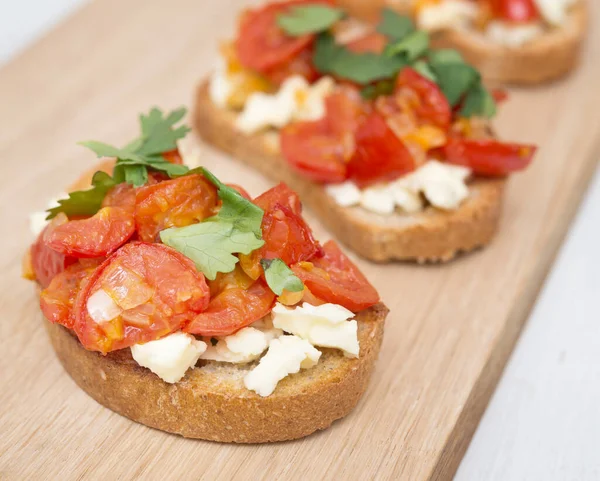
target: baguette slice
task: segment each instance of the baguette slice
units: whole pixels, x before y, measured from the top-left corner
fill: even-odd
[[[235,113],[218,107],[210,100],[207,80],[198,87],[193,123],[198,134],[208,143],[246,162],[261,172],[277,181],[283,181],[300,194],[302,201],[319,215],[324,225],[340,240],[363,257],[374,261],[409,260],[424,262],[448,261],[461,252],[466,252],[488,244],[496,233],[501,211],[502,197],[505,181],[501,179],[478,179],[469,184],[470,196],[457,211],[445,212],[430,207],[418,214],[396,214],[389,216],[380,215],[367,211],[360,207],[341,207],[328,195],[323,187],[305,179],[291,170],[279,151],[278,137],[271,132],[246,136],[235,128]]]
[[[522,85],[534,85],[557,79],[570,73],[578,64],[582,45],[586,34],[588,21],[588,8],[585,0],[581,0],[569,11],[569,17],[564,25],[550,30],[531,42],[518,47],[509,47],[500,45],[488,39],[478,31],[465,29],[445,30],[432,35],[431,40],[433,48],[453,48],[459,50],[464,56],[466,60],[477,68],[485,79],[491,83]],[[386,1],[369,2],[371,13],[375,3],[381,8],[386,4],[404,14],[411,14],[410,3],[403,0],[387,0]]]
[[[320,349],[323,353],[316,367],[291,375],[280,381],[274,393],[264,398],[245,388],[242,378],[256,363],[241,366],[202,360],[195,369],[189,370],[181,381],[175,384],[168,384],[150,371],[138,365],[132,358],[129,349],[112,352],[105,356],[85,349],[71,331],[62,326],[44,321],[52,343],[60,361],[73,380],[96,401],[114,411],[133,420],[151,427],[188,437],[220,442],[261,443],[296,439],[328,427],[336,420],[345,416],[355,407],[366,388],[381,345],[387,308],[381,303],[357,314],[360,355],[358,359],[347,358],[338,350]]]

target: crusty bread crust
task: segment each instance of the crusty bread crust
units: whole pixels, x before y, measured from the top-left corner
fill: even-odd
[[[486,80],[493,83],[523,85],[533,85],[557,79],[571,72],[579,62],[582,44],[586,34],[589,14],[586,0],[582,0],[569,11],[569,17],[564,26],[552,29],[535,40],[522,46],[512,48],[500,45],[488,39],[480,32],[470,29],[445,30],[432,35],[432,46],[438,48],[455,48],[462,52],[466,60],[477,68]],[[385,3],[403,13],[410,14],[410,4],[404,1],[390,0],[378,2],[382,8]],[[369,3],[373,9],[373,3]]]
[[[243,160],[274,180],[285,182],[300,194],[302,201],[318,214],[323,222],[336,237],[363,257],[380,262],[395,260],[415,260],[421,262],[449,261],[460,252],[466,252],[488,244],[496,232],[501,212],[504,180],[476,180],[470,184],[471,195],[457,211],[445,212],[431,208],[414,215],[400,215],[384,216],[369,212],[359,207],[342,207],[336,204],[321,186],[305,179],[291,170],[279,152],[277,138],[273,133],[246,135],[235,129],[235,114],[216,106],[210,99],[207,82],[203,82],[198,88],[193,121],[196,132],[207,142]]]
[[[317,366],[289,376],[281,381],[272,395],[263,398],[243,386],[243,377],[255,364],[238,366],[201,360],[196,368],[189,370],[181,381],[175,384],[168,384],[147,369],[139,366],[132,358],[129,349],[112,352],[105,356],[85,349],[71,331],[59,325],[44,321],[53,346],[61,363],[74,381],[96,401],[114,411],[142,424],[186,437],[222,442],[259,443],[297,439],[328,427],[336,420],[346,416],[356,405],[366,388],[381,345],[387,308],[381,303],[358,314],[360,353],[359,359],[346,358],[337,350],[325,349]]]

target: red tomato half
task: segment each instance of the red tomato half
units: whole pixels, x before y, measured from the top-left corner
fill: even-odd
[[[165,151],[162,155],[166,161],[171,163],[174,164],[182,165],[183,164],[183,160],[180,154],[178,149],[174,149],[174,150],[166,152]]]
[[[379,302],[379,294],[355,265],[351,262],[334,241],[330,241],[323,245],[324,256],[311,261],[297,264],[292,267],[293,271],[305,284],[314,295],[325,302],[339,304],[354,312],[359,312]]]
[[[275,301],[275,295],[263,280],[259,279],[248,289],[233,287],[224,290],[211,300],[207,309],[195,317],[183,330],[190,333],[205,336],[224,336],[229,335],[257,321],[267,315],[271,310]]]
[[[346,44],[346,47],[353,52],[358,53],[382,53],[388,43],[388,39],[384,34],[377,32],[373,32],[354,40]]]
[[[136,200],[135,219],[136,229],[141,240],[147,242],[156,242],[160,231],[170,227],[182,227],[198,222],[214,214],[218,201],[216,189],[210,182],[200,175],[189,175],[151,185],[147,185],[136,189]]]
[[[382,115],[374,111],[359,128],[356,133],[356,150],[348,166],[348,177],[361,187],[384,181],[390,181],[415,169],[414,159],[404,144],[393,132]]]
[[[474,174],[484,176],[505,176],[512,172],[525,169],[531,162],[538,147],[530,145],[504,143],[493,140],[474,140],[451,138],[444,148],[447,163],[467,166],[473,170]]]
[[[31,265],[36,279],[42,288],[46,288],[55,276],[64,271],[66,267],[76,262],[75,258],[67,256],[52,249],[48,246],[44,239],[47,234],[51,234],[54,229],[68,222],[68,218],[64,213],[60,213],[55,217],[38,237],[36,241],[30,248],[31,261]]]
[[[314,35],[310,34],[295,37],[289,36],[277,25],[277,19],[279,15],[286,12],[292,7],[308,3],[330,3],[316,0],[290,0],[283,2],[271,3],[259,8],[250,10],[244,13],[241,19],[238,35],[235,44],[237,55],[242,65],[250,69],[260,72],[266,72],[287,63],[313,42]]]
[[[72,220],[56,227],[45,234],[44,240],[51,249],[63,254],[79,258],[91,258],[109,255],[121,246],[133,235],[135,228],[133,214],[128,210],[118,207],[103,207],[93,216],[86,219]]]
[[[406,97],[406,108],[414,110],[420,120],[433,124],[445,130],[449,128],[451,121],[452,114],[450,106],[444,94],[435,83],[419,74],[418,72],[411,68],[407,67],[402,70],[397,79],[395,97]]]
[[[288,61],[282,64],[263,72],[263,74],[269,81],[275,85],[280,85],[288,78],[295,75],[298,75],[305,78],[310,84],[319,78],[319,74],[315,68],[312,60],[313,52],[312,48],[306,48]]]
[[[77,295],[73,311],[74,319],[73,327],[79,339],[86,349],[99,351],[104,353],[157,339],[181,328],[207,307],[209,302],[209,288],[202,273],[198,272],[191,260],[166,245],[131,242],[122,247],[98,267]],[[111,309],[103,308],[102,317],[115,316],[110,319],[98,319],[98,300],[100,296],[112,300]],[[97,322],[91,317],[87,306],[92,296],[96,296],[92,307],[96,309]]]
[[[266,212],[274,209],[277,204],[283,205],[289,208],[296,214],[300,215],[302,211],[302,205],[299,197],[297,193],[291,189],[285,184],[285,183],[281,183],[266,191],[254,199],[254,203]]]
[[[540,16],[534,0],[488,0],[491,7],[492,13],[497,18],[508,21],[517,22],[529,22],[537,20]]]
[[[94,263],[83,264],[78,263],[71,265],[64,271],[54,277],[47,288],[42,291],[40,297],[40,307],[45,317],[52,323],[57,323],[69,328],[73,328],[73,321],[72,310],[76,296],[84,280],[88,278],[94,271],[101,261],[99,260]]]

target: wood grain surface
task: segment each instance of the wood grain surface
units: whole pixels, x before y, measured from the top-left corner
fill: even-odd
[[[0,181],[0,221],[2,228],[0,295],[0,433],[0,480],[45,479],[310,479],[447,479],[453,476],[598,161],[600,142],[600,97],[597,86],[600,75],[600,11],[594,3],[592,37],[587,41],[584,65],[567,81],[538,89],[513,91],[498,120],[499,134],[509,139],[537,142],[542,147],[532,169],[510,180],[500,236],[488,249],[463,257],[450,265],[424,267],[407,264],[377,265],[358,261],[391,309],[379,363],[367,393],[354,412],[328,430],[298,441],[272,445],[237,446],[187,440],[138,425],[101,407],[75,386],[57,361],[45,335],[33,285],[20,278],[20,257],[32,237],[28,230],[28,213],[44,208],[47,200],[62,190],[95,160],[75,142],[92,138],[118,144],[135,136],[137,114],[155,104],[168,108],[191,103],[195,83],[209,71],[216,58],[217,39],[233,32],[233,15],[244,1],[201,2],[192,0],[100,0],[88,6],[0,71],[0,150],[2,170]],[[269,183],[257,174],[205,147],[204,163],[225,180],[246,185],[254,195],[269,187]],[[321,239],[328,238],[327,230],[307,213]]]

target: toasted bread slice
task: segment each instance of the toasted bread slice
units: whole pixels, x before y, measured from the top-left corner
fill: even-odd
[[[467,29],[445,30],[432,35],[432,46],[436,48],[454,48],[460,50],[467,61],[476,67],[487,81],[500,84],[533,85],[557,79],[571,72],[578,64],[582,44],[586,34],[588,21],[588,8],[585,0],[582,0],[570,10],[568,19],[563,26],[552,28],[535,40],[518,47],[509,47],[498,44],[488,39],[479,31]],[[396,9],[401,13],[411,14],[410,2],[403,0],[388,0],[384,1],[369,2],[371,14],[367,16],[372,18],[376,3],[381,8],[386,5]],[[361,0],[354,0],[356,4]]]
[[[60,361],[73,380],[96,401],[116,412],[142,424],[186,437],[222,442],[259,443],[297,439],[328,427],[335,421],[347,415],[356,405],[366,388],[381,345],[387,308],[381,303],[357,314],[360,355],[358,359],[347,358],[339,350],[323,349],[318,365],[282,379],[271,396],[262,397],[244,387],[243,377],[256,363],[241,365],[202,361],[176,384],[168,384],[150,371],[138,365],[132,358],[129,349],[114,351],[105,356],[100,353],[86,350],[72,332],[62,326],[45,321],[51,341]]]
[[[291,170],[278,149],[278,138],[271,133],[246,135],[235,128],[235,113],[219,108],[211,101],[208,91],[208,83],[204,82],[198,87],[193,123],[197,132],[207,142],[246,162],[277,181],[283,181],[300,194],[302,201],[318,214],[323,222],[336,237],[362,256],[373,261],[414,260],[421,262],[449,261],[460,252],[466,252],[488,244],[494,236],[500,218],[504,180],[476,180],[470,184],[470,196],[457,211],[445,212],[430,207],[417,214],[395,214],[387,217],[367,211],[360,207],[341,207],[328,195],[323,187],[305,179]]]

